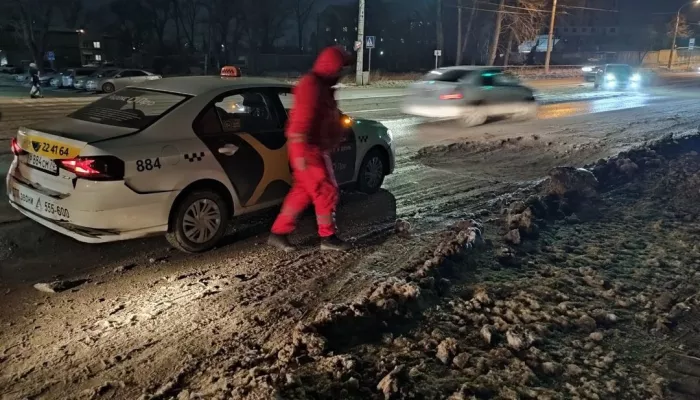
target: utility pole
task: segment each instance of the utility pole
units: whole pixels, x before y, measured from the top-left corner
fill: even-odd
[[[668,69],[671,70],[673,61],[673,56],[675,51],[676,45],[677,36],[679,27],[680,15],[680,10],[679,10],[676,17],[675,21],[675,25],[673,39],[669,56],[668,63]]]
[[[462,34],[463,36],[462,27],[462,0],[457,0],[458,14],[457,19],[458,23],[457,30],[457,44],[456,65],[461,65],[462,53]]]
[[[356,75],[356,85],[364,85],[363,76],[364,58],[363,60],[364,52],[364,45],[365,47],[364,38],[365,16],[365,0],[359,0],[358,26],[357,27],[357,40],[360,44],[357,52]]]
[[[547,49],[545,61],[545,72],[549,74],[550,68],[551,53],[553,46],[553,38],[555,23],[557,0],[553,0],[553,2],[550,23],[548,37]]]

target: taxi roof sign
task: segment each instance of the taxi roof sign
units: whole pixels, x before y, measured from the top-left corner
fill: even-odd
[[[223,77],[239,77],[241,76],[241,72],[239,68],[235,66],[225,66],[221,69],[220,76]]]

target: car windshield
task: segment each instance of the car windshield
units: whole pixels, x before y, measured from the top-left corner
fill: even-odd
[[[76,76],[89,76],[96,71],[92,70],[76,70],[75,73]]]
[[[187,99],[188,96],[135,88],[127,88],[104,97],[80,109],[69,115],[70,118],[106,125],[135,129],[139,130],[144,129],[152,124],[164,115]]]
[[[103,71],[98,71],[92,74],[91,77],[96,78],[108,78],[114,76],[119,71],[117,70],[101,70]]]
[[[475,72],[470,70],[456,69],[451,69],[449,70],[435,70],[430,72],[423,77],[422,81],[430,81],[453,82],[457,82],[465,78]]]
[[[612,66],[608,66],[607,68],[607,72],[615,75],[624,76],[628,76],[632,74],[632,71],[630,67],[626,65],[614,65]]]

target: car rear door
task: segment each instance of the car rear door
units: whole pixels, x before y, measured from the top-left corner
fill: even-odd
[[[243,207],[253,207],[281,201],[291,187],[291,180],[283,124],[277,109],[274,93],[264,88],[231,91],[219,96],[203,110],[194,121],[193,130],[210,150],[228,177]]]

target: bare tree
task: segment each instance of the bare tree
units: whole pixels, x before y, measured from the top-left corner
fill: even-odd
[[[204,5],[201,0],[172,0],[173,17],[175,22],[178,36],[184,36],[186,47],[189,52],[193,52],[195,47],[195,41],[197,30],[197,25],[200,19]],[[178,43],[182,42],[178,37]]]
[[[12,27],[17,36],[25,45],[31,53],[33,61],[41,68],[43,68],[43,60],[47,45],[49,29],[51,25],[53,16],[63,4],[59,1],[45,0],[6,0],[0,7],[0,13],[8,20],[8,25]]]
[[[157,39],[158,51],[160,55],[165,54],[166,50],[165,32],[167,26],[171,19],[171,11],[172,5],[171,0],[143,0],[142,3],[144,15],[150,22],[154,33]]]
[[[693,32],[685,17],[682,15],[680,15],[678,20],[677,37],[686,38],[692,36]],[[667,24],[667,36],[673,39],[676,28],[676,18],[672,18],[674,19]]]
[[[292,0],[291,7],[294,14],[297,33],[298,49],[300,53],[304,51],[304,45],[303,47],[305,28],[310,15],[314,8],[318,0]]]
[[[443,17],[443,0],[436,0],[436,37],[437,49],[443,50],[444,44],[444,38],[443,21],[442,23]],[[442,57],[439,58],[442,60]]]
[[[504,50],[506,55],[509,55],[514,42],[516,44],[535,39],[542,29],[547,18],[548,14],[545,9],[548,5],[547,0],[515,0],[514,12],[508,13],[505,17],[502,31],[508,33],[508,43]]]
[[[505,0],[500,0],[495,22],[493,34],[491,41],[488,59],[488,65],[494,65],[496,59],[499,42],[504,15],[505,7]]]
[[[473,0],[469,18],[468,21],[467,26],[465,30],[463,40],[461,44],[461,51],[460,51],[458,64],[461,63],[461,57],[466,51],[470,36],[471,36],[472,27],[477,8],[476,7],[477,3],[476,0]]]
[[[83,0],[68,0],[60,9],[66,27],[71,29],[74,28],[78,28],[82,26],[85,12]]]

